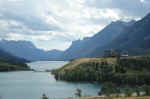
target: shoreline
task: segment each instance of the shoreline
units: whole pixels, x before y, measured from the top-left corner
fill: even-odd
[[[150,99],[150,96],[138,96],[124,97],[111,97],[97,96],[84,96],[79,98],[75,97],[77,98],[73,97],[63,98],[64,99]]]

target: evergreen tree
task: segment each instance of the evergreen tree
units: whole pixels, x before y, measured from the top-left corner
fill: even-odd
[[[145,95],[150,95],[150,86],[148,85],[144,85],[143,88],[144,92],[145,90]]]
[[[82,95],[82,90],[78,88],[77,87],[75,95],[78,97],[81,97]]]

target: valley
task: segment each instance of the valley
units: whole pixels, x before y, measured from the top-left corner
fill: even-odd
[[[51,98],[61,99],[69,97],[77,98],[82,99],[108,99],[112,98],[117,99],[122,99],[119,95],[122,94],[126,96],[123,99],[149,99],[150,93],[150,27],[150,13],[142,17],[135,20],[126,21],[118,20],[113,21],[106,25],[93,36],[86,36],[82,38],[78,35],[79,37],[70,38],[73,36],[71,34],[68,38],[63,34],[51,33],[52,38],[46,38],[50,35],[42,36],[32,37],[32,39],[22,39],[18,38],[23,35],[15,36],[16,39],[10,36],[13,32],[6,36],[0,34],[4,38],[0,38],[0,98],[9,99],[11,98],[16,99],[36,99],[42,96],[42,94],[46,95]],[[37,44],[37,38],[39,42],[46,42],[46,41],[52,45],[45,43],[44,46],[47,45],[45,49],[41,49],[41,47],[36,46],[35,41]],[[61,49],[60,43],[67,43],[67,46],[65,50],[51,49],[47,49],[56,46]],[[42,32],[48,34],[53,31],[49,30],[45,32],[44,29]],[[56,40],[55,36],[62,40],[61,42]],[[134,97],[131,95],[135,93],[136,94]],[[69,33],[73,28],[71,26]],[[35,31],[40,35],[39,31]],[[51,43],[51,40],[56,42]],[[111,96],[116,95],[115,98]],[[42,45],[43,47],[42,43],[38,43]],[[33,31],[32,29],[29,31]]]

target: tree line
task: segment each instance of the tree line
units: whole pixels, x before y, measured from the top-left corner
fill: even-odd
[[[150,85],[150,58],[148,57],[143,57],[141,58],[119,58],[115,64],[110,64],[106,61],[88,62],[79,64],[79,65],[72,69],[66,69],[60,70],[62,69],[53,70],[52,72],[55,76],[56,80],[76,81],[87,81],[92,82],[90,81],[95,81],[99,83],[102,83],[111,81],[111,82],[121,86],[122,85],[129,85],[133,86],[136,85],[142,85],[146,84]]]

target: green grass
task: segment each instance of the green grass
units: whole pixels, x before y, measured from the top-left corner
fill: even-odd
[[[116,62],[116,58],[80,58],[82,59],[77,59],[72,61],[60,68],[59,69],[60,71],[69,70],[73,70],[80,66],[80,64],[92,62],[98,62],[107,61],[107,63],[111,64],[115,64]]]

